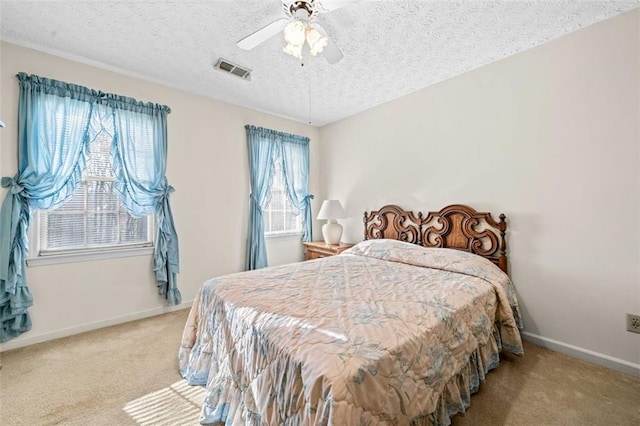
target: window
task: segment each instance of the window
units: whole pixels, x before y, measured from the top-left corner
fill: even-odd
[[[82,255],[92,254],[87,259],[103,257],[111,251],[112,255],[116,252],[132,254],[130,249],[153,248],[154,224],[153,215],[135,219],[123,208],[114,187],[115,179],[111,154],[112,136],[106,131],[102,131],[90,147],[90,156],[80,182],[70,199],[57,209],[49,211],[38,211],[37,216],[37,226],[34,227],[37,234],[36,257],[61,256],[70,260],[82,260]],[[150,249],[139,252],[141,254],[151,253]],[[29,263],[34,264],[32,257]]]
[[[271,237],[276,236],[296,234],[302,234],[302,219],[301,215],[296,213],[287,196],[284,181],[284,176],[282,170],[281,162],[277,161],[274,168],[274,173],[271,188],[271,199],[265,210],[263,215],[264,219],[265,235]]]
[[[0,299],[0,321],[12,324],[11,329],[0,329],[0,340],[7,340],[29,330],[31,322],[26,310],[33,300],[27,288],[25,265],[39,265],[145,254],[153,255],[152,262],[146,262],[155,274],[155,287],[170,305],[181,304],[181,295],[176,283],[179,270],[178,241],[169,198],[174,189],[169,183],[166,175],[167,153],[167,116],[171,111],[168,106],[150,102],[141,102],[132,98],[21,72],[17,74],[20,92],[18,108],[19,160],[15,177],[2,180],[2,185],[11,187],[1,207],[0,233],[4,242],[0,255],[2,277],[8,284],[6,297]],[[13,291],[12,282],[21,291]]]

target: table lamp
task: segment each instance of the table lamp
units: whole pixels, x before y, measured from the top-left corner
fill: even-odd
[[[327,223],[322,227],[322,231],[325,243],[331,245],[335,245],[339,244],[342,236],[343,228],[337,221],[336,219],[345,217],[345,211],[338,200],[325,200],[322,205],[317,217],[318,220],[327,220]]]

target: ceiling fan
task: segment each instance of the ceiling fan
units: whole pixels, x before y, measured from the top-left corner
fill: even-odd
[[[302,60],[302,49],[306,40],[310,54],[314,56],[321,53],[329,63],[334,64],[341,60],[344,56],[342,52],[328,36],[326,32],[315,20],[317,16],[343,7],[355,1],[339,0],[281,0],[286,17],[278,19],[238,41],[237,46],[245,50],[250,50],[279,33],[283,33],[287,46],[283,48],[284,52]]]

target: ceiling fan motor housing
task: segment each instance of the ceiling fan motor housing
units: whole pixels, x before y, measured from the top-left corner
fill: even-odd
[[[285,2],[285,9],[291,16],[295,18],[309,20],[314,17],[318,14],[318,10],[316,7],[314,0],[299,0],[291,2],[288,6]]]

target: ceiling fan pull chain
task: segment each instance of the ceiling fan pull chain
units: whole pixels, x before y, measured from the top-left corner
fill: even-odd
[[[307,76],[308,88],[308,124],[311,125],[311,92],[312,88],[310,76],[311,75]]]

